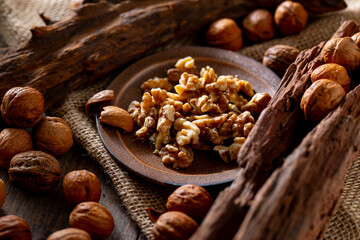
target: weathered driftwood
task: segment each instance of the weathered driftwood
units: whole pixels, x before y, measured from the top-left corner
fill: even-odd
[[[256,193],[269,177],[274,170],[282,164],[283,159],[299,143],[306,132],[309,131],[311,126],[306,126],[308,122],[304,119],[303,114],[300,108],[300,101],[304,91],[310,83],[309,78],[312,70],[323,63],[322,57],[319,55],[324,44],[323,42],[309,50],[302,51],[295,62],[288,69],[277,92],[267,107],[260,116],[254,128],[239,153],[238,161],[241,167],[238,176],[231,185],[219,194],[213,206],[201,225],[197,232],[193,235],[192,239],[231,239],[238,230],[242,221],[244,218]],[[333,36],[341,37],[351,35],[359,31],[359,26],[355,23],[347,20]]]
[[[347,170],[360,151],[360,95],[360,85],[348,93],[344,102],[334,112],[330,114],[309,133],[291,155],[286,158],[283,166],[274,172],[257,194],[239,230],[234,239],[249,240],[259,240],[276,239],[289,240],[320,239],[339,203]]]
[[[213,1],[209,0],[175,0],[171,1],[159,0],[122,1],[118,0],[116,4],[104,1],[83,5],[75,10],[68,18],[48,26],[36,27],[31,30],[32,38],[27,44],[15,49],[0,50],[0,99],[10,87],[28,85],[36,88],[43,93],[48,107],[63,97],[69,91],[76,88],[81,84],[94,79],[98,79],[134,59],[173,39],[188,33],[194,32],[219,17],[225,17],[236,18],[244,15],[256,7],[273,6],[279,3],[279,0],[270,0],[266,1],[258,0],[251,1],[243,0],[228,1],[224,0]],[[317,0],[321,5],[320,9],[329,10],[340,9],[345,6],[342,0],[331,1],[327,0]],[[330,3],[335,3],[332,7]]]

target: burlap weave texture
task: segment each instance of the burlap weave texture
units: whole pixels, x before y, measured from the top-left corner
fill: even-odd
[[[54,115],[61,117],[69,123],[73,131],[75,139],[89,152],[93,159],[99,162],[111,179],[114,187],[131,216],[139,226],[142,232],[148,239],[152,239],[151,230],[152,224],[149,220],[144,208],[150,206],[160,210],[164,208],[165,201],[172,189],[147,182],[132,174],[119,165],[107,151],[102,143],[94,122],[94,116],[87,117],[84,113],[84,106],[88,98],[97,92],[105,88],[112,79],[105,79],[101,82],[70,93],[61,104],[52,110]],[[45,25],[38,16],[40,12],[54,19],[61,19],[69,14],[73,0],[0,0],[0,32],[7,45],[15,45],[26,41],[30,36],[28,29],[34,25]],[[360,1],[348,0],[349,9],[317,18],[312,18],[310,24],[298,35],[280,38],[263,43],[244,48],[239,52],[260,61],[267,47],[277,44],[287,44],[303,49],[309,48],[330,37],[341,24],[342,20],[351,19],[360,22]],[[340,206],[335,215],[332,219],[324,237],[325,240],[360,239],[360,178],[360,159],[357,159],[348,172]]]

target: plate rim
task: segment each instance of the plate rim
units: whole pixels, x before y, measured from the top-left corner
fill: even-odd
[[[107,150],[116,160],[119,163],[129,171],[147,180],[160,185],[169,186],[179,186],[190,183],[199,185],[200,186],[212,186],[230,183],[234,180],[241,166],[223,172],[219,172],[202,175],[194,175],[194,178],[204,180],[202,181],[173,181],[174,174],[163,172],[164,175],[170,176],[169,181],[159,179],[154,177],[158,171],[154,170],[154,168],[148,169],[151,174],[147,172],[139,171],[139,168],[134,169],[131,165],[119,158],[112,150],[102,132],[102,127],[99,120],[100,112],[99,110],[96,114],[96,126],[102,142]],[[203,51],[205,57],[209,57],[213,58],[215,53],[224,54],[224,56],[232,55],[236,58],[246,59],[256,66],[257,65],[262,67],[270,75],[269,78],[273,78],[274,82],[277,80],[279,86],[281,79],[273,72],[271,70],[254,59],[237,52],[222,49],[200,46],[187,46],[183,47],[180,47],[157,52],[141,59],[128,66],[115,77],[106,88],[108,90],[115,81],[119,81],[124,75],[128,75],[128,72],[134,72],[138,65],[141,65],[146,63],[150,64],[152,59],[162,55],[166,56],[164,60],[170,60],[178,55],[188,51],[197,51],[194,57],[198,56],[202,57],[198,53]],[[226,175],[229,177],[224,177],[220,180],[211,181],[214,175]],[[219,59],[236,64],[227,57]],[[193,175],[180,174],[187,178],[192,178]],[[139,164],[145,167],[145,164],[135,161],[135,166]],[[271,83],[265,80],[263,81],[272,88]],[[273,94],[277,91],[274,87]]]

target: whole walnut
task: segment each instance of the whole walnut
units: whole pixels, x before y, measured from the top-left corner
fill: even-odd
[[[346,95],[345,91],[341,85],[331,80],[325,79],[321,79],[314,82],[305,92],[301,100],[300,106],[304,113],[306,119],[308,119],[312,121],[317,122],[321,121],[324,117],[339,105]]]
[[[87,201],[91,201],[98,202],[101,196],[101,186],[99,181],[96,175],[86,170],[78,170],[67,173],[63,180],[62,187],[63,195],[66,202],[71,205],[75,205],[79,203]]]
[[[0,206],[1,208],[4,204],[6,200],[6,189],[5,184],[1,178],[0,180]]]
[[[242,36],[242,32],[234,20],[227,18],[224,18],[217,20],[210,25],[206,32],[206,40],[207,44],[211,46],[235,51],[241,48],[243,43]]]
[[[71,129],[67,122],[60,118],[56,117],[51,117],[47,116],[42,118],[42,119],[36,127],[34,134],[35,143],[38,149],[56,156],[61,155],[67,152],[72,147],[73,143],[73,137]]]
[[[182,186],[178,188],[169,196],[166,204],[166,208],[170,211],[179,211],[184,213],[198,220],[202,220],[205,216],[209,210],[213,203],[213,201],[209,193],[202,187],[192,184],[188,184]]]
[[[356,70],[360,65],[360,50],[352,38],[348,37],[342,38],[334,38],[328,41],[322,49],[322,53],[325,63],[336,63],[344,67],[350,71]]]
[[[253,41],[260,42],[272,39],[274,36],[275,32],[274,28],[273,17],[271,13],[267,10],[263,9],[256,9],[248,14],[245,18],[242,23],[244,31],[248,39]]]
[[[1,217],[0,218],[0,239],[9,240],[31,240],[32,236],[31,231],[27,222],[21,218],[14,215],[9,215]]]
[[[281,77],[283,76],[289,66],[295,61],[297,57],[300,52],[300,50],[294,47],[285,45],[276,45],[267,49],[265,53],[262,61],[264,65],[271,69],[277,74]]]
[[[90,202],[83,202],[77,205],[74,209],[70,214],[69,221],[70,226],[74,228],[78,228],[83,230],[87,232],[94,238],[98,238],[102,239],[110,236],[114,228],[114,220],[112,214],[105,207],[100,204],[96,202]]]
[[[43,96],[40,92],[33,88],[29,87],[14,87],[7,91],[2,99],[1,110],[2,117],[9,126],[16,126],[22,128],[26,128],[35,126],[41,119],[43,114],[44,108],[44,100]]]
[[[351,38],[352,38],[352,39],[360,49],[360,32],[355,33]]]
[[[91,238],[90,234],[85,231],[81,229],[73,228],[67,228],[55,232],[50,235],[47,239],[48,240],[91,240]]]
[[[60,179],[61,174],[60,163],[52,156],[46,153],[39,151],[28,151],[16,155],[12,158],[10,163],[9,174],[10,181],[14,184],[21,188],[34,192],[44,192],[49,190],[57,185]]]
[[[303,30],[307,23],[308,18],[308,14],[304,7],[300,3],[291,1],[284,1],[276,8],[274,16],[275,23],[279,31],[284,35],[291,35],[299,32]]]
[[[170,239],[175,240],[186,240],[190,238],[193,233],[197,230],[198,224],[190,217],[184,213],[176,211],[170,211],[162,214],[158,219],[154,225],[152,229],[153,237],[154,235],[155,240],[166,240]]]
[[[346,69],[342,66],[338,64],[332,63],[328,63],[330,64],[324,64],[318,67],[312,72],[311,77],[311,81],[314,82],[317,80],[322,79],[328,79],[334,81],[338,83],[343,87],[346,92],[348,92],[350,88],[350,81],[351,81],[349,77]]]
[[[11,158],[17,154],[23,152],[33,150],[33,143],[31,135],[25,130],[24,129],[10,128],[6,128],[0,132],[0,167],[8,169],[9,167]]]

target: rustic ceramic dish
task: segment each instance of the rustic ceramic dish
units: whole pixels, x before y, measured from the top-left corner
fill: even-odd
[[[248,80],[257,92],[267,92],[271,95],[274,94],[281,80],[270,70],[258,62],[235,52],[218,49],[203,47],[186,47],[158,53],[148,57],[130,66],[119,75],[115,79],[107,88],[114,90],[114,99],[112,104],[120,107],[126,109],[132,100],[141,100],[142,93],[139,86],[148,79],[156,76],[161,77],[166,77],[167,69],[172,68],[178,59],[191,56],[195,59],[195,64],[199,70],[207,65],[213,67],[215,71],[218,75],[238,75],[240,79]],[[187,169],[174,169],[170,166],[164,165],[158,155],[153,154],[154,147],[149,143],[137,141],[133,140],[133,135],[109,126],[101,125],[97,119],[97,126],[101,137],[108,151],[124,166],[135,173],[147,179],[162,185],[173,185],[177,186],[190,183],[205,186],[214,185],[224,183],[231,181],[235,178],[238,168],[236,163],[227,164],[223,162],[217,153],[194,151],[195,154],[193,164]]]

